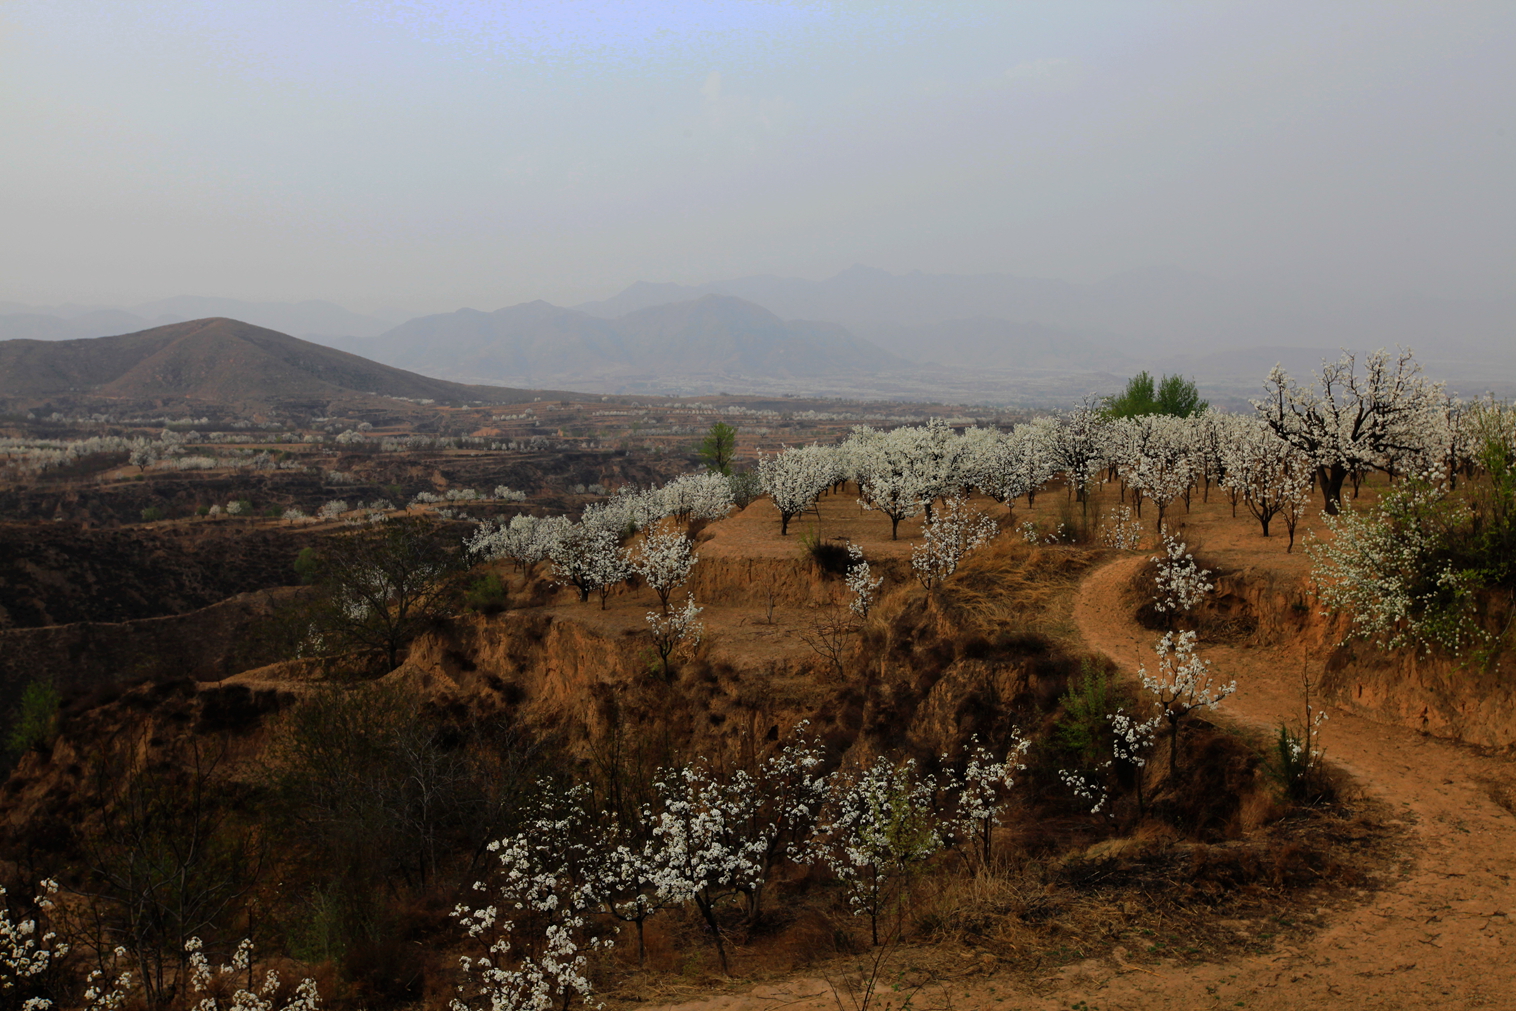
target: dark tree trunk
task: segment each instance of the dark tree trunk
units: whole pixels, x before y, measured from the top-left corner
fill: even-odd
[[[1324,511],[1329,515],[1336,515],[1340,512],[1342,487],[1348,475],[1345,467],[1338,462],[1331,465],[1319,467],[1317,471],[1318,481],[1324,500]]]

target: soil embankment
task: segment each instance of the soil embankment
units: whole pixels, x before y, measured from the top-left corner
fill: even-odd
[[[1001,974],[966,951],[961,971],[942,976],[910,998],[917,1008],[1009,1007],[1050,1011],[1079,1007],[1163,1011],[1235,1006],[1276,1011],[1339,1007],[1442,1011],[1511,1007],[1516,988],[1516,824],[1516,762],[1401,727],[1373,722],[1349,709],[1334,705],[1323,737],[1329,760],[1369,804],[1387,805],[1398,814],[1390,826],[1403,833],[1401,863],[1377,889],[1359,889],[1349,903],[1316,910],[1309,941],[1277,945],[1267,941],[1280,927],[1266,921],[1222,921],[1220,926],[1257,939],[1262,953],[1195,965],[1171,958],[1136,967],[1123,949],[1027,977]],[[1218,714],[1268,736],[1281,720],[1299,720],[1301,664],[1323,665],[1336,637],[1298,633],[1315,619],[1292,605],[1288,588],[1280,584],[1281,610],[1260,614],[1258,634],[1201,650],[1217,671],[1239,683]],[[1135,621],[1127,587],[1146,556],[1111,560],[1087,576],[1074,605],[1074,626],[1089,649],[1106,654],[1127,672],[1151,658],[1155,634]],[[753,1011],[783,1006],[789,1011],[829,1011],[852,1004],[842,976],[819,978],[814,973],[732,994],[663,1006],[663,1011]],[[890,978],[912,977],[916,953],[902,950]]]
[[[1323,736],[1328,758],[1368,795],[1401,810],[1408,837],[1400,878],[1355,908],[1327,912],[1325,928],[1306,946],[1181,977],[1120,979],[1121,987],[1070,990],[1094,1003],[1146,1008],[1229,1006],[1238,1001],[1255,1008],[1440,1008],[1509,1007],[1516,992],[1516,922],[1516,817],[1509,808],[1516,771],[1514,763],[1334,706]],[[1321,645],[1308,637],[1267,646],[1215,646],[1203,651],[1216,670],[1238,681],[1238,691],[1221,711],[1268,734],[1282,720],[1299,721],[1301,665],[1322,663]],[[1151,657],[1152,633],[1135,624],[1124,591],[1141,558],[1112,561],[1090,575],[1075,607],[1075,620],[1089,644],[1130,670]]]

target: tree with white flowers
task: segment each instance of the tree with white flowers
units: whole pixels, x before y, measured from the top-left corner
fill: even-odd
[[[1203,708],[1214,709],[1227,697],[1236,691],[1236,680],[1224,684],[1211,673],[1209,662],[1200,658],[1195,651],[1196,635],[1193,631],[1184,631],[1176,640],[1172,632],[1166,633],[1155,647],[1157,666],[1151,673],[1145,665],[1139,666],[1138,677],[1143,688],[1153,696],[1160,716],[1168,723],[1170,732],[1170,776],[1174,775],[1178,767],[1178,737],[1181,720],[1196,710]]]
[[[752,835],[748,809],[755,799],[751,781],[740,775],[724,782],[704,759],[683,767],[663,770],[654,785],[657,796],[656,806],[643,813],[655,842],[649,849],[649,868],[658,893],[670,901],[693,902],[710,930],[724,972],[729,971],[724,935],[716,912],[722,900],[753,890],[765,873],[763,840]]]
[[[658,596],[663,614],[669,611],[669,598],[674,589],[686,581],[700,556],[693,553],[691,540],[681,532],[650,529],[626,555],[627,564]]]
[[[196,1011],[266,1011],[276,1011],[275,997],[281,984],[279,973],[271,968],[266,971],[256,990],[252,989],[252,960],[255,944],[249,939],[244,939],[235,950],[230,961],[214,970],[205,954],[200,937],[190,937],[185,944],[191,991],[204,995],[194,1007]],[[320,1001],[317,983],[307,976],[296,986],[295,995],[278,1011],[317,1011]],[[216,978],[234,976],[241,973],[248,973],[248,986],[235,989],[227,1001],[217,993],[220,988],[213,985]]]
[[[803,447],[790,447],[777,454],[761,456],[758,465],[758,480],[763,493],[769,495],[781,518],[781,535],[787,535],[788,523],[796,516],[809,509],[819,495],[836,480],[837,470],[836,449],[812,445]]]
[[[537,517],[520,513],[506,521],[485,522],[466,542],[467,549],[474,555],[490,561],[510,560],[520,570],[529,575],[537,564],[549,558],[560,537],[574,525],[566,516]]]
[[[922,542],[914,547],[912,553],[912,568],[924,588],[930,592],[938,587],[956,572],[965,557],[998,534],[999,530],[993,520],[971,507],[960,496],[948,499],[943,509],[925,525]]]
[[[1214,585],[1208,581],[1211,571],[1200,568],[1184,542],[1165,532],[1162,544],[1164,554],[1150,559],[1156,563],[1154,607],[1157,612],[1172,614],[1189,611],[1214,589]]]
[[[1267,424],[1257,421],[1231,432],[1232,437],[1223,454],[1226,464],[1223,485],[1238,490],[1248,509],[1260,523],[1263,536],[1270,537],[1270,524],[1275,517],[1283,516],[1289,529],[1288,551],[1293,549],[1295,524],[1304,507],[1314,468],[1309,458],[1289,443],[1279,438]]]
[[[718,520],[724,518],[734,506],[731,485],[726,475],[719,472],[705,472],[678,476],[657,489],[658,509],[664,515],[673,517],[683,525],[697,519]]]
[[[689,653],[698,647],[704,634],[704,625],[697,620],[703,608],[696,605],[692,595],[688,595],[684,607],[663,612],[651,611],[646,614],[645,619],[649,626],[655,651],[661,661],[664,678],[672,678],[672,659],[677,652]]]
[[[747,904],[748,924],[756,923],[762,910],[763,889],[768,877],[785,859],[803,861],[828,789],[828,779],[821,771],[824,750],[819,739],[808,735],[809,724],[804,720],[793,728],[782,745],[758,762],[750,777],[745,771],[733,777],[733,784],[748,794],[749,800],[736,810],[736,816],[747,821],[743,831],[763,871],[749,876],[743,889]]]
[[[831,791],[811,848],[813,858],[825,864],[844,884],[854,916],[868,916],[874,945],[880,944],[879,924],[892,903],[903,906],[905,888],[922,864],[943,847],[934,805],[937,785],[933,777],[921,773],[912,758],[898,763],[882,755],[860,768],[834,774]]]
[[[882,432],[858,425],[843,446],[844,457],[860,492],[859,504],[865,509],[876,510],[890,518],[892,525],[892,539],[898,539],[898,525],[901,520],[917,515],[936,493],[941,477],[927,469],[922,458],[924,441],[906,429]]]
[[[13,919],[4,887],[0,887],[0,901],[6,901],[0,908],[0,994],[9,995],[29,979],[45,972],[68,953],[70,945],[58,938],[55,932],[43,929],[39,934],[38,917],[21,920]],[[58,892],[58,882],[48,879],[41,882],[42,893],[35,897],[34,904],[39,911],[46,912],[54,907],[52,896]],[[22,1005],[25,1011],[45,1011],[53,1005],[47,998],[31,997]]]
[[[1085,402],[1049,428],[1046,449],[1054,471],[1064,475],[1076,500],[1087,509],[1089,488],[1096,480],[1105,462],[1105,422],[1101,413],[1093,403]]]
[[[1187,419],[1161,415],[1150,415],[1116,422],[1115,428],[1129,432],[1127,443],[1117,461],[1118,467],[1128,487],[1151,500],[1157,508],[1156,529],[1163,529],[1167,509],[1174,499],[1189,494],[1201,465],[1196,451],[1195,424]]]
[[[603,864],[591,841],[595,837],[586,808],[587,790],[583,786],[563,791],[541,781],[534,809],[519,833],[488,845],[500,865],[488,882],[476,882],[473,890],[488,895],[485,906],[458,905],[452,913],[470,937],[487,943],[484,956],[459,958],[475,995],[494,1011],[550,1011],[567,1008],[576,996],[588,1005],[592,989],[587,969],[588,954],[612,947],[614,928],[607,930],[598,918],[606,884],[601,878]],[[475,1011],[470,1001],[456,998],[450,1002],[451,1011]]]
[[[1382,349],[1366,356],[1360,373],[1355,354],[1345,351],[1336,362],[1325,362],[1311,385],[1301,387],[1277,364],[1266,381],[1266,396],[1252,402],[1274,432],[1313,461],[1327,514],[1336,515],[1341,507],[1343,483],[1348,477],[1386,466],[1391,459],[1424,453],[1437,414],[1448,399],[1442,385],[1427,382],[1410,349],[1392,356]]]
[[[849,543],[847,547],[849,560],[844,582],[851,594],[848,606],[850,611],[859,619],[866,619],[876,602],[879,590],[884,580],[883,576],[873,577],[869,564],[863,555],[862,549],[856,543]]]
[[[620,550],[619,538],[608,526],[591,525],[581,522],[564,529],[549,550],[555,579],[577,588],[581,604],[588,602],[591,592],[604,591],[625,580],[629,571]],[[602,609],[606,603],[602,592]]]
[[[1026,496],[1030,506],[1037,491],[1054,476],[1055,470],[1047,448],[1050,426],[1045,423],[1034,422],[1017,426],[1010,432],[982,451],[975,483],[982,492],[1006,504],[1009,511],[1014,511],[1015,498]]]
[[[1030,747],[1031,740],[1013,734],[1003,757],[999,759],[975,737],[970,738],[968,757],[961,780],[957,782],[956,830],[962,838],[977,844],[982,865],[988,868],[991,858],[993,829],[1001,824],[1000,817],[1006,806],[1008,790],[1014,786],[1016,773],[1026,768],[1022,761]]]

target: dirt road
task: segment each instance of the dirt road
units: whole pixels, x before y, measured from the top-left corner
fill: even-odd
[[[1516,817],[1492,798],[1516,796],[1516,762],[1333,711],[1323,734],[1328,757],[1367,793],[1399,810],[1409,843],[1399,879],[1342,907],[1321,909],[1321,929],[1307,943],[1268,955],[1193,966],[1172,963],[1147,970],[1113,959],[1092,959],[1039,981],[1034,995],[995,975],[979,975],[919,993],[912,1007],[1114,1011],[1162,1011],[1234,1007],[1286,1011],[1305,1009],[1516,1009]],[[1298,718],[1301,652],[1285,648],[1212,647],[1201,651],[1218,672],[1238,680],[1238,691],[1222,708],[1235,719],[1270,729],[1282,718]],[[1104,652],[1128,671],[1152,657],[1153,634],[1132,621],[1121,592],[1142,557],[1113,560],[1087,576],[1073,615],[1090,648]],[[746,993],[676,1005],[668,1011],[838,1010],[839,1002],[825,979],[808,978],[764,985]],[[845,995],[839,1004],[847,1010],[855,1006]]]

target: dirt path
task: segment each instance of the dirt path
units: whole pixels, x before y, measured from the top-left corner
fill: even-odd
[[[1206,990],[1211,980],[1141,980],[1119,1004],[1114,993],[1087,998],[1103,1007],[1163,1008],[1243,1005],[1260,1008],[1516,1008],[1516,817],[1491,799],[1489,784],[1511,782],[1513,763],[1408,731],[1333,711],[1323,733],[1328,759],[1349,773],[1365,792],[1400,809],[1409,826],[1408,865],[1402,878],[1355,908],[1326,911],[1324,930],[1297,952],[1218,967],[1229,980],[1219,1001]],[[1239,691],[1222,706],[1234,718],[1267,728],[1299,713],[1300,648],[1211,648],[1202,651],[1217,671],[1237,678]],[[1137,626],[1122,603],[1122,590],[1143,558],[1127,558],[1110,563],[1088,576],[1075,607],[1074,620],[1091,648],[1106,653],[1128,671],[1152,657],[1153,634]]]
[[[1401,878],[1378,891],[1361,893],[1361,904],[1319,910],[1321,928],[1308,943],[1269,954],[1195,966],[1166,963],[1151,971],[1111,959],[1091,959],[1039,980],[1035,993],[1028,993],[1005,976],[977,974],[916,995],[912,1007],[1114,1011],[1164,1011],[1237,1007],[1283,1011],[1322,1008],[1381,1009],[1516,1009],[1516,817],[1491,799],[1492,784],[1516,784],[1516,763],[1333,710],[1323,735],[1328,758],[1350,775],[1366,793],[1401,810],[1408,840]],[[1234,718],[1266,729],[1298,714],[1301,648],[1210,648],[1201,651],[1217,671],[1238,680],[1238,692],[1222,706]],[[1152,655],[1153,634],[1134,623],[1122,601],[1123,588],[1143,559],[1135,556],[1110,562],[1086,577],[1073,618],[1090,648],[1105,653],[1130,672]],[[855,1008],[845,995],[840,1002],[825,980],[813,977],[768,984],[748,992],[672,1006],[667,1011],[817,1011]]]

